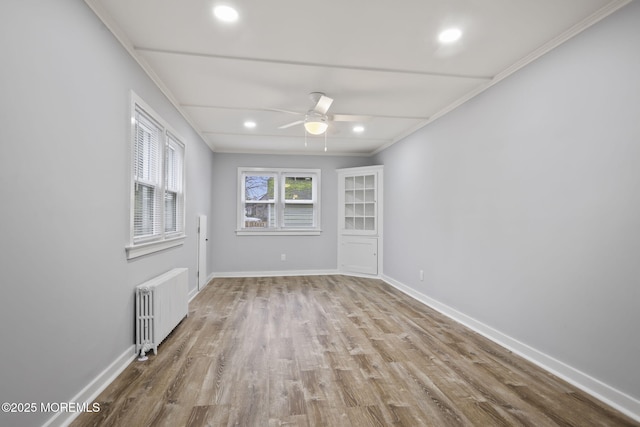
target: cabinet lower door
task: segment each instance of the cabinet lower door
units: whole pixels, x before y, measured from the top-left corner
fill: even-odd
[[[341,242],[340,261],[340,269],[345,272],[360,273],[374,275],[378,275],[378,237],[342,236]]]

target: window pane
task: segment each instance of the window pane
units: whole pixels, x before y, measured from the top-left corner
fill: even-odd
[[[165,212],[164,216],[165,222],[164,228],[165,232],[179,232],[183,231],[184,223],[184,195],[183,170],[184,146],[171,133],[167,133],[167,142],[165,150]]]
[[[172,192],[165,192],[165,232],[171,232],[178,231],[178,220],[177,222],[178,215],[178,211],[177,194]]]
[[[147,182],[156,183],[158,178],[158,174],[159,152],[158,148],[161,130],[155,123],[146,117],[140,112],[136,112],[136,127],[135,150],[134,173],[137,180],[142,180]]]
[[[154,222],[153,220],[155,216],[155,188],[147,185],[137,184],[135,191],[134,227],[134,236],[137,237],[150,235],[154,235]]]
[[[244,227],[253,228],[266,228],[275,227],[275,205],[272,203],[246,203],[245,208]]]
[[[245,200],[250,201],[274,201],[274,176],[247,175],[245,179],[244,187],[245,191]]]
[[[284,227],[304,228],[313,227],[314,223],[314,213],[313,204],[301,204],[297,203],[295,204],[285,204],[284,215]]]
[[[306,200],[311,201],[313,198],[313,179],[310,177],[297,177],[287,176],[285,179],[285,200]]]
[[[167,145],[166,149],[165,166],[165,184],[168,189],[176,190],[178,185],[177,176],[177,156],[175,150],[171,145]]]

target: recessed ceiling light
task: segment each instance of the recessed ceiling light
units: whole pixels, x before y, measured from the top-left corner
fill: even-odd
[[[441,43],[451,43],[456,41],[460,39],[462,32],[460,29],[456,28],[450,28],[446,30],[445,30],[440,33],[438,38]]]
[[[353,127],[353,132],[360,133],[361,133],[365,130],[364,126],[358,125],[357,125]]]
[[[244,127],[247,128],[251,129],[256,127],[256,122],[249,120],[248,120],[244,122]]]
[[[239,15],[236,9],[226,5],[221,5],[214,7],[213,12],[216,18],[221,21],[226,22],[234,22],[238,20]]]

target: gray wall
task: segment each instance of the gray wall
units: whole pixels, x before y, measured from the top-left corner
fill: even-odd
[[[0,402],[62,402],[70,400],[133,344],[133,286],[174,267],[189,267],[189,287],[195,288],[196,249],[196,214],[203,213],[211,218],[213,154],[86,5],[80,0],[41,1],[11,0],[0,2],[0,145],[1,242],[0,275]],[[184,246],[128,262],[124,250],[129,238],[129,92],[132,88],[185,139],[187,158],[187,236]],[[31,426],[42,424],[54,414],[15,415],[0,413],[0,425]]]
[[[469,102],[379,154],[376,161],[385,165],[385,275],[599,380],[636,399],[640,399],[640,342],[637,329],[640,324],[640,83],[640,3],[634,2]],[[418,280],[421,268],[425,273],[424,281]]]
[[[216,274],[234,274],[239,273],[258,274],[267,272],[294,271],[302,271],[311,272],[337,269],[337,175],[335,170],[339,168],[363,166],[371,164],[371,158],[322,156],[274,156],[239,154],[225,154],[217,153],[214,162],[213,190],[216,195],[213,208],[215,220],[210,235],[210,241],[213,247],[213,269]],[[237,167],[299,168],[310,168],[321,169],[321,222],[322,232],[320,236],[237,236],[235,232],[237,217]],[[280,256],[284,252],[288,258],[285,262],[280,261]]]

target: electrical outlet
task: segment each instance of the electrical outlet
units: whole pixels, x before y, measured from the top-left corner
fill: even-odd
[[[424,279],[424,272],[423,270],[419,270],[419,277],[420,281],[423,281]]]
[[[284,254],[281,254],[281,261],[286,261],[286,254],[282,253]]]

